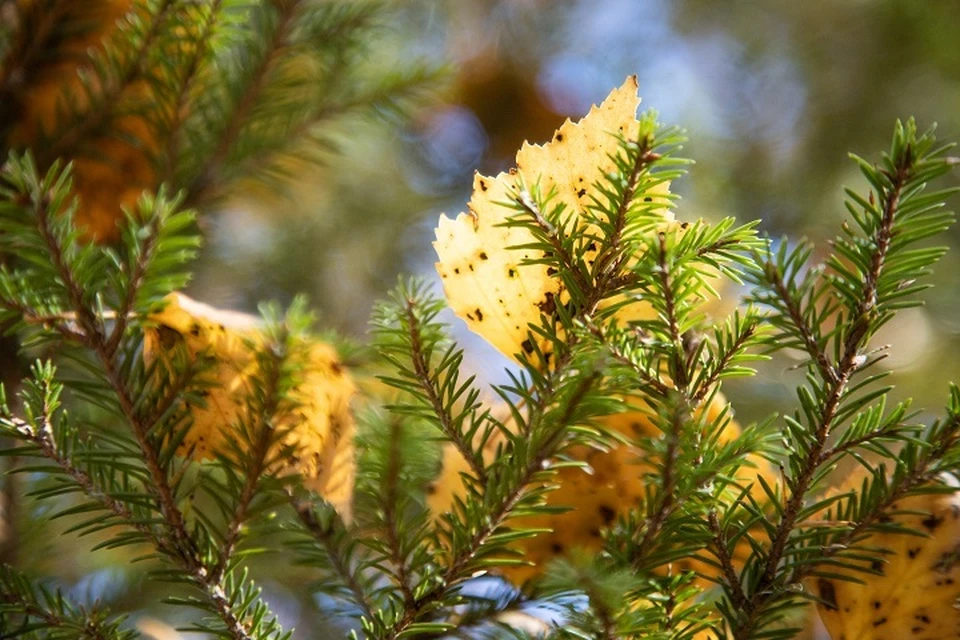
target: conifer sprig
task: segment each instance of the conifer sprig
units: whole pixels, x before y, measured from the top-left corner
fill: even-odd
[[[67,482],[35,494],[40,500],[82,490],[88,500],[61,512],[61,517],[106,509],[111,515],[86,519],[74,527],[81,532],[104,531],[114,524],[127,524],[128,530],[113,534],[104,547],[148,543],[171,566],[157,575],[194,586],[204,596],[173,601],[207,610],[218,622],[199,623],[198,629],[235,639],[283,638],[286,634],[259,598],[259,590],[236,563],[240,528],[257,508],[270,502],[266,470],[273,462],[265,452],[281,433],[268,427],[278,413],[291,410],[285,394],[296,381],[286,356],[290,347],[284,331],[273,330],[274,346],[261,353],[258,393],[252,396],[239,432],[253,447],[238,447],[246,456],[225,456],[220,465],[227,482],[207,484],[222,490],[214,502],[227,514],[224,528],[199,514],[191,521],[180,504],[189,491],[183,481],[186,462],[177,462],[175,451],[188,426],[180,401],[193,399],[204,374],[174,355],[172,372],[142,366],[140,318],[156,307],[162,297],[186,281],[183,265],[195,255],[197,240],[181,234],[192,218],[163,195],[143,198],[128,222],[138,230],[123,232],[124,247],[114,250],[83,243],[73,223],[69,171],[56,165],[42,177],[30,157],[11,156],[1,176],[5,232],[0,238],[0,248],[20,259],[16,270],[3,272],[0,301],[5,317],[14,319],[21,327],[58,337],[93,358],[77,358],[89,379],[75,383],[82,396],[96,401],[130,427],[127,434],[107,433],[96,440],[80,438],[69,421],[55,413],[61,385],[55,382],[53,367],[37,367],[22,396],[27,419],[3,418],[4,432],[27,445],[17,452],[53,462],[44,468]],[[283,325],[296,329],[305,324],[294,308]]]
[[[890,150],[876,167],[854,156],[872,189],[866,198],[848,189],[848,207],[858,230],[846,225],[823,269],[804,270],[812,249],[805,245],[760,251],[750,275],[755,287],[752,299],[771,308],[770,320],[780,345],[803,347],[810,359],[806,386],[798,389],[801,411],[787,420],[787,458],[785,484],[781,491],[768,491],[777,511],[776,524],[765,526],[770,545],[752,559],[728,593],[736,607],[726,610],[734,638],[748,638],[762,629],[773,637],[790,637],[791,629],[771,629],[801,596],[793,586],[824,563],[862,571],[854,551],[810,553],[827,533],[804,528],[801,523],[818,517],[836,501],[811,502],[812,493],[826,476],[838,455],[856,455],[860,447],[894,463],[895,473],[889,487],[881,472],[865,484],[858,503],[845,515],[855,533],[835,532],[836,537],[852,544],[895,502],[887,497],[908,495],[931,480],[922,451],[934,445],[928,440],[917,440],[904,404],[885,416],[883,399],[889,389],[872,386],[883,374],[853,382],[878,360],[866,350],[870,339],[899,309],[920,303],[909,297],[925,287],[915,284],[945,252],[939,248],[910,248],[914,244],[952,225],[953,215],[941,209],[955,189],[923,194],[927,182],[947,172],[950,165],[942,155],[950,146],[936,148],[932,130],[919,134],[912,120],[896,126]],[[906,442],[899,457],[881,441]],[[834,561],[839,555],[852,559],[839,564]],[[870,470],[881,468],[862,462]],[[829,321],[834,328],[822,331]]]
[[[36,585],[27,577],[10,567],[0,565],[0,626],[4,631],[4,636],[31,638],[42,632],[42,637],[54,640],[131,640],[138,636],[134,630],[120,628],[124,623],[124,616],[110,616],[108,611],[100,606],[82,607],[72,603],[58,590],[52,590],[42,585]]]

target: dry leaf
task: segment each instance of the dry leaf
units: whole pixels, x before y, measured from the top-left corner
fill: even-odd
[[[550,561],[575,549],[597,552],[602,548],[601,530],[611,525],[648,494],[646,474],[654,472],[654,466],[647,453],[635,446],[619,445],[606,452],[586,446],[575,447],[567,452],[571,458],[588,462],[591,471],[568,467],[561,468],[554,480],[560,487],[547,496],[547,505],[557,507],[570,507],[571,511],[520,518],[510,521],[509,526],[536,529],[545,528],[553,531],[517,541],[514,545],[533,566],[506,566],[498,569],[504,576],[518,584],[541,575]],[[453,444],[448,443],[443,449],[441,473],[429,490],[428,505],[435,517],[452,509],[455,498],[466,498],[466,488],[462,474],[470,474],[470,467]],[[640,410],[614,414],[600,420],[600,425],[636,440],[660,437],[662,432],[651,422],[648,411]],[[776,480],[775,472],[766,461],[757,455],[748,458],[754,466],[743,466],[737,479],[746,486],[762,475],[772,487]],[[722,411],[730,407],[719,392],[707,409],[706,423],[717,421]],[[731,418],[718,436],[721,445],[735,440],[741,432],[741,426]],[[701,571],[709,575],[718,575],[716,570],[702,563],[692,561],[674,564],[675,569]],[[504,437],[495,436],[485,443],[484,455],[488,465]],[[745,542],[738,548],[735,560],[739,566],[749,555],[751,547]],[[757,500],[763,500],[765,495],[759,483],[754,483],[752,493]],[[632,401],[639,405],[644,402],[638,398]]]
[[[512,200],[519,181],[528,184],[539,183],[542,193],[556,190],[556,202],[582,214],[591,203],[593,185],[616,168],[611,156],[617,153],[619,146],[618,133],[628,139],[636,138],[639,128],[636,112],[640,102],[635,77],[631,77],[618,89],[614,90],[600,106],[596,106],[578,123],[567,120],[555,134],[552,141],[542,145],[524,144],[517,155],[517,168],[492,178],[477,174],[467,212],[453,220],[441,215],[434,244],[439,258],[436,267],[442,279],[450,307],[469,327],[505,354],[515,358],[519,353],[533,354],[535,345],[530,340],[528,324],[539,324],[541,311],[549,315],[555,304],[563,304],[567,297],[561,281],[546,264],[521,264],[526,260],[543,257],[530,250],[512,250],[507,248],[534,242],[532,234],[525,228],[497,226],[507,221],[513,211],[503,204]],[[622,320],[648,318],[652,312],[648,304],[636,303],[624,307],[619,314]],[[664,205],[662,212],[665,225],[673,221],[672,214]],[[669,190],[664,182],[656,188],[665,195]],[[540,348],[548,353],[546,342],[541,342]]]
[[[894,510],[919,512],[894,516],[895,523],[931,536],[923,537],[894,533],[873,535],[859,541],[860,545],[888,550],[889,554],[874,562],[873,568],[880,575],[855,574],[863,584],[823,577],[809,579],[806,584],[822,602],[817,608],[821,619],[831,638],[853,640],[878,640],[882,638],[907,638],[919,640],[937,640],[960,637],[960,610],[956,607],[960,597],[960,493],[920,495],[902,500],[894,505]],[[857,472],[840,490],[860,489],[863,475]]]
[[[165,308],[151,316],[145,333],[144,358],[148,364],[158,357],[166,357],[175,346],[182,343],[190,357],[214,358],[214,365],[203,375],[212,385],[206,391],[205,406],[190,406],[192,425],[178,452],[194,459],[211,459],[216,451],[224,453],[228,434],[240,420],[245,398],[249,396],[256,368],[256,350],[266,346],[258,318],[241,313],[218,310],[176,293],[168,296]],[[350,410],[350,402],[356,387],[332,346],[313,340],[292,357],[302,358],[301,380],[290,396],[297,406],[295,413],[275,417],[275,428],[289,432],[280,444],[293,452],[273,473],[293,472],[301,474],[304,484],[334,505],[345,518],[349,518],[354,481],[354,423]]]

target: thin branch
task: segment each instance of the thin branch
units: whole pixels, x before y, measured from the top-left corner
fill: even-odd
[[[775,264],[769,260],[764,263],[764,271],[767,281],[772,287],[787,311],[793,326],[800,335],[806,351],[815,363],[822,378],[832,384],[838,384],[838,374],[825,350],[821,346],[812,328],[806,323],[801,310],[794,299]]]
[[[404,600],[404,605],[407,609],[414,607],[416,601],[407,559],[402,550],[402,544],[399,533],[397,507],[400,501],[399,491],[401,458],[400,443],[402,423],[395,419],[390,422],[389,446],[387,464],[383,479],[383,490],[380,502],[384,515],[385,542],[390,551],[389,560],[396,569],[396,579]]]
[[[59,157],[73,156],[81,142],[98,132],[102,128],[110,125],[123,103],[120,97],[143,73],[148,54],[160,32],[169,11],[176,0],[164,0],[157,12],[150,16],[151,23],[141,42],[125,65],[120,75],[109,82],[97,93],[96,98],[84,111],[80,117],[73,120],[68,125],[59,127],[58,134],[52,137],[44,148],[36,149],[40,166],[47,166]]]
[[[663,298],[665,319],[667,323],[670,339],[674,347],[673,352],[673,365],[675,381],[677,389],[684,397],[688,396],[689,377],[684,356],[683,337],[680,330],[678,318],[676,314],[676,302],[671,282],[669,266],[666,261],[667,257],[666,236],[662,232],[658,237],[659,248],[657,256],[658,264],[657,268],[661,292]]]
[[[373,618],[376,609],[366,593],[354,571],[340,555],[332,540],[332,524],[328,527],[319,521],[313,509],[313,505],[305,501],[298,501],[290,494],[290,503],[300,522],[315,541],[319,543],[326,553],[331,566],[352,595],[354,603],[358,605],[365,618]]]
[[[739,610],[743,608],[747,601],[739,575],[727,550],[728,541],[726,535],[721,526],[715,511],[711,511],[708,515],[708,525],[714,537],[715,553],[732,594],[732,605]]]
[[[219,581],[213,579],[201,559],[200,553],[186,526],[184,516],[178,505],[166,472],[160,462],[159,453],[150,440],[150,428],[156,420],[139,415],[125,382],[116,354],[108,351],[102,324],[84,302],[82,290],[64,259],[64,250],[53,230],[50,211],[44,206],[35,206],[39,233],[49,249],[52,263],[66,289],[78,322],[83,331],[81,342],[96,354],[107,380],[117,397],[121,411],[131,429],[142,455],[151,479],[147,489],[156,498],[169,534],[173,539],[162,546],[206,593],[231,636],[237,640],[251,640],[247,627],[234,613],[233,606]]]
[[[416,313],[416,302],[408,298],[405,302],[405,312],[408,326],[411,349],[411,358],[417,380],[439,422],[440,427],[444,434],[456,447],[468,464],[480,484],[485,484],[487,480],[487,473],[482,460],[477,458],[474,454],[472,443],[468,442],[456,427],[456,421],[446,405],[436,384],[434,374],[431,370],[427,354],[424,351],[423,339],[419,319]]]
[[[780,590],[774,588],[777,578],[777,571],[813,480],[822,462],[822,458],[835,418],[845,394],[848,382],[858,367],[858,353],[869,328],[869,315],[875,307],[877,287],[893,235],[895,217],[901,193],[908,179],[912,166],[909,160],[898,167],[896,175],[890,177],[892,185],[889,193],[885,194],[884,209],[876,235],[874,251],[869,271],[866,275],[860,300],[852,317],[851,327],[844,341],[841,358],[836,367],[829,366],[825,369],[834,375],[825,378],[828,388],[820,413],[814,439],[799,474],[790,484],[791,495],[783,509],[780,521],[772,537],[770,548],[759,584],[745,607],[746,616],[732,632],[736,640],[745,640],[750,637],[765,603],[780,594]],[[797,314],[802,323],[796,326],[805,336],[814,334],[802,321],[802,316],[797,308]],[[793,309],[792,298],[784,289],[778,291],[784,303]]]
[[[269,349],[272,366],[265,380],[263,392],[266,402],[259,412],[257,423],[251,445],[245,479],[231,519],[226,528],[226,534],[220,548],[217,559],[210,571],[210,580],[215,583],[221,582],[227,570],[239,539],[242,527],[247,519],[250,506],[256,494],[256,489],[266,471],[266,462],[270,449],[276,438],[273,420],[279,409],[280,399],[279,386],[282,357],[274,348]]]
[[[165,179],[168,183],[174,180],[176,165],[179,159],[179,147],[181,140],[181,128],[186,120],[185,115],[186,104],[189,97],[202,62],[208,51],[223,0],[213,0],[209,8],[208,18],[201,27],[200,34],[194,42],[193,51],[189,58],[175,98],[171,105],[170,118],[165,135],[167,139],[167,146],[165,154],[165,160],[166,166],[164,170]]]
[[[698,387],[696,392],[690,398],[691,406],[698,407],[719,381],[721,376],[735,356],[739,354],[750,339],[756,335],[757,323],[752,323],[747,330],[737,336],[730,348],[726,350],[722,357],[711,363],[711,373]]]
[[[279,19],[266,53],[255,70],[244,93],[229,119],[210,158],[205,163],[205,170],[187,188],[187,206],[191,207],[205,199],[209,191],[214,188],[219,178],[219,174],[228,160],[235,143],[249,116],[256,106],[266,85],[274,66],[289,44],[288,40],[296,24],[298,11],[304,0],[290,0],[280,11]]]
[[[534,476],[543,469],[543,463],[557,452],[564,442],[565,430],[561,428],[543,442],[534,455],[529,459],[519,475],[514,478],[514,486],[494,505],[487,511],[482,524],[463,548],[456,553],[436,586],[419,597],[412,608],[406,608],[401,619],[394,624],[386,637],[390,640],[396,640],[416,621],[420,613],[439,600],[449,588],[469,578],[462,573],[477,552],[503,524],[517,504],[521,500],[528,485]],[[567,425],[580,403],[598,379],[599,374],[593,374],[581,380],[568,402],[562,416],[555,421],[557,425]]]

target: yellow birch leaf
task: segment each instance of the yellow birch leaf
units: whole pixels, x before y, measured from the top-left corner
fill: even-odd
[[[601,531],[647,496],[646,474],[654,472],[654,462],[643,449],[623,443],[606,452],[586,446],[575,447],[566,452],[571,458],[588,462],[589,472],[579,468],[566,467],[559,470],[554,481],[560,486],[546,496],[548,506],[571,508],[566,512],[517,518],[509,522],[510,526],[537,529],[544,528],[552,531],[518,541],[513,545],[532,566],[504,566],[497,570],[516,585],[541,575],[550,561],[575,549],[597,552],[602,548]],[[470,467],[454,445],[447,442],[442,452],[441,473],[428,490],[427,503],[435,518],[452,509],[456,498],[466,498],[466,488],[462,474],[470,474]],[[599,420],[603,426],[636,440],[659,437],[661,433],[644,410],[636,410],[611,415]],[[762,475],[772,487],[776,481],[775,473],[767,461],[757,456],[750,456],[751,466],[743,466],[737,480],[746,485],[753,483],[752,495],[761,502],[765,495],[756,478]],[[717,422],[722,411],[730,409],[725,399],[719,392],[707,408],[706,422]],[[719,571],[704,563],[692,560],[674,563],[674,570],[694,570],[717,577]],[[741,426],[731,418],[723,428],[718,439],[721,444],[730,443],[741,434]],[[484,452],[485,462],[489,464],[503,438],[500,434],[485,442]],[[745,541],[737,548],[734,560],[740,566],[750,554],[750,545]],[[643,399],[635,398],[633,402],[642,405]],[[705,581],[700,581],[702,587],[711,586]]]
[[[517,154],[517,168],[491,178],[477,174],[467,212],[452,220],[442,215],[439,221],[434,245],[439,258],[436,267],[443,282],[449,306],[469,327],[503,353],[515,359],[519,353],[533,354],[535,345],[530,341],[528,324],[539,324],[541,311],[549,316],[555,304],[563,304],[567,298],[562,282],[548,266],[523,264],[525,260],[540,258],[533,250],[512,250],[507,248],[531,243],[535,239],[527,229],[501,226],[511,215],[511,209],[503,204],[511,200],[519,183],[538,184],[542,193],[555,192],[556,201],[582,216],[592,202],[592,186],[617,168],[610,156],[616,156],[619,146],[618,134],[633,140],[639,132],[637,82],[632,75],[599,106],[594,106],[584,118],[575,123],[568,120],[558,129],[551,141],[543,145],[525,143]],[[649,305],[637,303],[626,307],[620,312],[623,319],[650,317]],[[665,206],[662,211],[665,224],[673,221],[672,215]],[[657,187],[658,192],[666,195],[669,186],[665,182]],[[539,346],[546,353],[550,352],[543,341]]]
[[[877,533],[859,541],[859,545],[887,550],[887,554],[873,563],[873,568],[879,575],[860,573],[855,575],[863,584],[823,577],[808,580],[808,586],[822,601],[817,607],[822,622],[833,640],[874,640],[908,638],[912,640],[938,640],[960,637],[960,521],[960,493],[920,495],[901,500],[893,506],[895,510],[918,512],[893,516],[893,522],[922,533],[929,537],[888,533]],[[860,489],[863,474],[858,472],[841,489]]]
[[[210,385],[205,391],[204,406],[190,405],[191,426],[179,448],[179,453],[196,460],[211,459],[215,453],[224,453],[228,435],[241,418],[256,370],[256,351],[266,345],[258,319],[243,313],[219,310],[176,293],[168,296],[163,310],[150,316],[144,342],[144,360],[148,365],[158,358],[168,357],[171,349],[181,343],[191,358],[206,357],[214,361],[204,378]],[[275,416],[275,429],[287,432],[280,445],[292,453],[275,468],[269,469],[271,473],[295,472],[301,475],[305,486],[315,491],[334,506],[346,519],[350,518],[355,469],[354,450],[354,421],[349,407],[356,386],[331,345],[312,340],[290,357],[303,359],[297,363],[301,379],[290,395],[297,410],[287,415]]]

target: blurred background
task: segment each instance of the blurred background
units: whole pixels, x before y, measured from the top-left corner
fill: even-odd
[[[960,2],[858,1],[716,3],[705,0],[478,0],[397,2],[386,59],[425,59],[449,69],[430,102],[411,112],[409,121],[366,119],[347,123],[336,133],[342,155],[295,183],[291,201],[262,203],[239,199],[205,218],[207,242],[193,292],[215,304],[251,309],[257,300],[307,293],[328,327],[362,338],[371,303],[395,282],[398,273],[422,273],[434,279],[432,235],[439,213],[464,211],[474,170],[489,174],[509,168],[522,141],[545,142],[565,117],[578,118],[632,73],[638,75],[643,108],[656,108],[665,123],[684,126],[690,138],[685,153],[696,161],[688,177],[673,186],[682,198],[677,215],[684,219],[736,216],[741,221],[762,219],[761,230],[773,236],[808,237],[824,248],[844,217],[842,186],[865,189],[848,151],[873,160],[888,143],[895,119],[915,116],[921,128],[937,123],[942,139],[960,141]],[[960,379],[960,288],[956,280],[960,256],[954,251],[938,266],[925,308],[904,312],[877,341],[892,345],[889,359],[900,393],[916,398],[916,407],[938,410],[944,403],[948,380]],[[765,370],[764,382],[745,381],[728,389],[744,419],[758,419],[791,398],[794,379],[782,361]],[[495,380],[508,361],[463,332],[461,322],[451,317],[474,356],[471,367]],[[956,247],[960,234],[956,228],[946,240]],[[735,300],[737,291],[727,290],[724,302]]]
[[[761,219],[761,230],[773,236],[808,237],[825,249],[844,216],[842,187],[866,189],[847,151],[872,159],[888,144],[895,119],[915,116],[922,128],[938,122],[940,138],[960,142],[960,2],[900,0],[747,1],[723,4],[706,0],[411,0],[391,3],[369,60],[372,65],[426,64],[444,70],[424,98],[401,114],[368,112],[328,124],[321,164],[300,168],[283,195],[240,190],[202,212],[200,225],[206,241],[189,294],[216,306],[252,311],[263,298],[285,301],[306,292],[323,325],[363,341],[371,306],[402,274],[421,273],[436,282],[432,232],[441,211],[453,216],[465,209],[474,170],[489,174],[509,168],[522,141],[544,142],[566,117],[578,118],[632,73],[638,76],[644,107],[658,110],[664,122],[685,127],[690,139],[684,153],[696,161],[687,177],[672,187],[681,197],[679,219],[736,217],[741,221]],[[945,403],[948,380],[960,380],[960,257],[955,250],[938,267],[924,308],[903,312],[877,341],[891,344],[889,360],[898,397],[912,396],[925,421]],[[783,359],[765,365],[761,377],[724,386],[743,423],[791,408],[798,373]],[[111,600],[118,609],[135,609],[155,586],[131,583],[124,567],[107,567],[85,552],[73,558],[74,592]],[[267,581],[267,598],[288,625],[322,630],[320,609],[304,595]],[[508,361],[476,339],[451,315],[449,319],[470,351],[469,367],[488,381],[500,380]],[[730,286],[715,313],[729,311],[739,292]],[[30,557],[30,531],[23,531],[23,556]],[[158,622],[157,638],[176,637]],[[944,240],[957,248],[960,229]],[[38,568],[57,561],[37,555]]]

